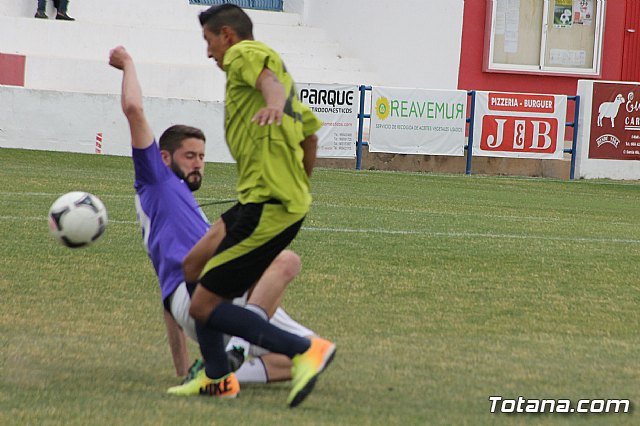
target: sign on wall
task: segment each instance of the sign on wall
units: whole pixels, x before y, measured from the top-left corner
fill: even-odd
[[[625,84],[619,84],[593,83],[593,98],[591,115],[592,119],[590,127],[591,133],[588,158],[597,159],[640,160],[640,99],[635,99],[640,93],[639,85]]]
[[[578,137],[576,153],[576,177],[587,178],[640,179],[640,129],[640,85],[626,82],[578,80],[578,93],[581,102]]]
[[[357,116],[359,109],[359,98],[358,85],[333,85],[296,83],[298,94],[301,101],[309,107],[323,123],[323,127],[318,132],[318,145],[317,156],[323,158],[355,158],[356,154],[357,128]]]
[[[567,97],[563,95],[550,95],[492,92],[476,92],[473,137],[473,155],[481,156],[548,159],[563,159]]]
[[[371,123],[369,141],[369,151],[408,154],[441,155],[464,156],[467,91],[433,90],[380,87],[372,88]]]

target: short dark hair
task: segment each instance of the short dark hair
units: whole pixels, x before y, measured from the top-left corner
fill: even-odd
[[[188,138],[195,138],[206,142],[205,135],[200,129],[185,125],[173,125],[164,131],[159,140],[159,146],[161,150],[165,150],[172,154],[179,148],[181,147],[184,140]]]
[[[206,28],[215,34],[219,34],[223,26],[228,26],[232,28],[241,39],[249,39],[253,38],[253,25],[251,20],[244,10],[233,4],[224,4],[213,6],[199,14],[199,19],[201,26]]]

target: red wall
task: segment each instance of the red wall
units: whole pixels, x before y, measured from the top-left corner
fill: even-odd
[[[21,55],[7,54],[0,53],[0,84],[3,85],[24,86],[25,60],[25,56]]]
[[[485,45],[485,26],[488,0],[464,0],[464,9],[461,56],[458,88],[466,90],[484,90],[532,93],[563,94],[571,96],[576,95],[578,79],[594,79],[590,76],[586,77],[542,76],[541,75],[483,72],[483,61]],[[605,25],[603,45],[603,53],[601,65],[601,80],[620,80],[622,73],[622,64],[625,17],[625,0],[606,1]]]

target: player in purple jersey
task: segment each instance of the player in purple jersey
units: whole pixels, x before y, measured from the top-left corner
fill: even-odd
[[[197,341],[194,320],[188,315],[191,289],[185,282],[182,267],[183,258],[209,229],[209,222],[191,193],[201,186],[204,170],[204,156],[205,136],[199,129],[182,125],[172,126],[163,133],[157,144],[143,111],[142,94],[132,58],[122,46],[111,50],[110,64],[123,72],[121,104],[130,127],[132,144],[132,156],[135,170],[136,208],[142,231],[143,241],[158,277],[163,303],[165,307],[164,316],[170,346],[177,375],[182,376],[188,373],[189,367],[185,334]],[[278,305],[283,295],[268,284],[273,280],[290,282],[298,273],[301,261],[293,252],[284,251],[257,284],[247,306],[267,313],[273,324],[300,336],[312,336],[313,332],[292,320]],[[283,355],[269,353],[238,338],[232,338],[228,347],[241,346],[247,354],[256,357],[244,363],[236,373],[239,380],[246,382],[264,382],[290,379],[291,375],[291,361]],[[248,302],[240,297],[235,303],[244,304]]]

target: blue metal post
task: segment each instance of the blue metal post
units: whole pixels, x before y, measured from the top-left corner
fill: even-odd
[[[573,122],[566,123],[566,126],[573,127],[572,148],[563,150],[564,153],[571,153],[570,179],[574,179],[576,158],[576,151],[578,132],[579,109],[580,107],[580,96],[568,96],[567,99],[575,101],[574,118]]]
[[[370,118],[370,114],[364,114],[365,102],[365,98],[366,90],[372,90],[371,86],[359,85],[360,97],[360,103],[358,117],[358,132],[356,144],[356,170],[361,170],[362,154],[362,150],[363,142],[362,138],[364,122],[364,118]]]
[[[466,120],[469,124],[469,133],[467,146],[465,148],[467,149],[466,174],[469,175],[471,174],[472,166],[473,140],[474,123],[475,107],[475,99],[476,91],[469,91],[468,94],[471,98],[470,117]]]
[[[580,96],[574,96],[575,102],[574,117],[573,128],[572,151],[570,174],[570,179],[573,180],[575,176],[576,153],[579,123]]]

